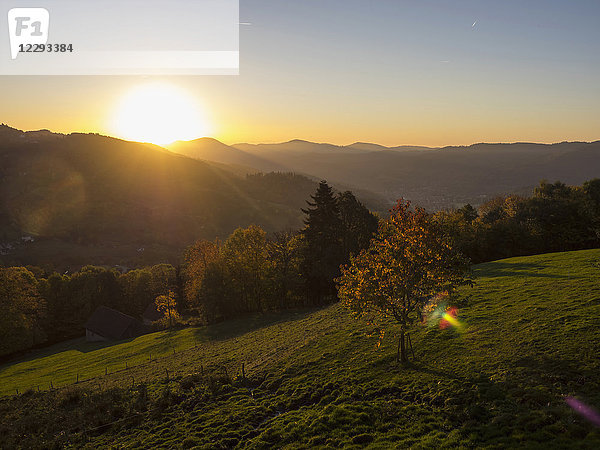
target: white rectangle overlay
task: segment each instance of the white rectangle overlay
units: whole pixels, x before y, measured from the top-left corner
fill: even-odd
[[[26,2],[17,0],[0,0],[0,75],[237,75],[239,71],[239,0],[104,0],[100,3],[77,0],[35,0]]]

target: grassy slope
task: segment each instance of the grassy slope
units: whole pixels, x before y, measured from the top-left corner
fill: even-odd
[[[187,349],[195,342],[203,343],[197,348],[171,354],[167,334],[150,335],[119,346],[104,348],[77,356],[103,372],[102,357],[118,357],[126,348],[144,358],[150,346],[164,348],[164,358],[50,393],[30,393],[0,401],[1,446],[50,444],[101,446],[105,445],[156,446],[268,447],[367,444],[382,448],[396,445],[426,448],[443,446],[488,447],[538,447],[542,442],[560,447],[599,448],[600,432],[569,409],[562,397],[571,394],[600,409],[600,388],[598,352],[600,337],[600,251],[592,250],[503,260],[477,266],[477,283],[468,302],[461,307],[459,319],[465,324],[462,332],[423,327],[413,333],[417,360],[402,368],[393,364],[394,334],[389,332],[379,350],[374,338],[365,337],[366,326],[348,316],[338,305],[321,310],[222,324],[206,329],[184,330],[169,339]],[[43,359],[0,369],[2,387],[10,380],[34,380],[25,370]],[[227,382],[221,374],[237,375],[243,361],[250,380]],[[65,360],[65,356],[48,356],[44,363],[53,365],[52,358]],[[23,376],[7,371],[23,370]]]
[[[91,343],[82,338],[57,344],[41,351],[32,352],[28,357],[0,366],[0,395],[15,394],[17,388],[21,392],[32,389],[48,390],[51,382],[54,388],[68,386],[75,383],[78,375],[81,384],[89,383],[94,385],[115,386],[126,384],[123,380],[150,380],[157,376],[166,376],[165,369],[182,374],[193,372],[197,361],[208,367],[224,367],[230,371],[240,368],[231,361],[243,360],[245,355],[253,355],[251,351],[235,352],[235,358],[228,356],[237,345],[239,336],[244,341],[260,341],[260,347],[252,345],[257,352],[263,352],[269,345],[268,341],[277,336],[283,325],[288,329],[314,325],[314,309],[307,325],[302,319],[312,311],[300,311],[268,314],[230,321],[204,328],[189,328],[172,332],[158,332],[113,344],[100,342]],[[296,348],[297,343],[293,338],[278,336],[282,343],[273,348]]]

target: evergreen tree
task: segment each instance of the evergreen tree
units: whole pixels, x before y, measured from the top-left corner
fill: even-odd
[[[307,200],[308,208],[301,211],[307,215],[304,222],[306,226],[302,231],[305,243],[303,259],[301,270],[303,274],[309,299],[314,303],[321,303],[326,299],[335,295],[335,286],[332,280],[339,275],[339,266],[343,259],[343,243],[341,237],[342,224],[337,200],[332,189],[325,181],[321,181],[315,194],[311,196],[312,202]]]
[[[347,263],[351,255],[357,254],[363,249],[368,247],[371,239],[378,229],[378,218],[359,202],[349,190],[338,195],[337,199],[342,229],[341,238],[342,238],[343,260],[339,263]]]

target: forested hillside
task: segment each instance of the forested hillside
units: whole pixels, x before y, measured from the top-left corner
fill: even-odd
[[[268,232],[298,228],[301,224],[301,208],[309,194],[315,190],[317,182],[301,176],[281,173],[243,177],[216,165],[180,156],[155,146],[124,141],[96,135],[75,134],[63,135],[46,132],[22,132],[3,125],[0,129],[0,263],[7,265],[48,265],[64,268],[74,268],[87,264],[118,264],[132,267],[163,262],[175,263],[185,247],[200,238],[225,237],[238,227],[257,223]]]
[[[325,179],[337,185],[342,183],[355,192],[362,189],[375,193],[393,202],[400,197],[408,198],[429,210],[438,210],[470,203],[477,206],[498,195],[514,194],[529,195],[542,178],[551,181],[559,180],[568,184],[579,184],[586,180],[597,177],[600,172],[600,142],[567,142],[549,145],[532,143],[492,144],[483,143],[466,146],[435,148],[409,146],[389,147],[365,143],[340,146],[296,140],[278,144],[237,144],[222,152],[223,144],[212,139],[177,144],[170,149],[198,159],[241,164],[263,170],[279,167]]]

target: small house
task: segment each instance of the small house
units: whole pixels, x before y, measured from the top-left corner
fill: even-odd
[[[96,341],[122,340],[139,336],[143,334],[147,331],[142,322],[128,315],[122,313],[114,309],[103,306],[99,306],[94,312],[85,325],[86,331],[86,340],[91,342]]]
[[[164,312],[159,311],[157,307],[155,302],[151,302],[145,310],[142,316],[142,318],[144,325],[150,325],[155,322],[164,318],[165,314]]]

